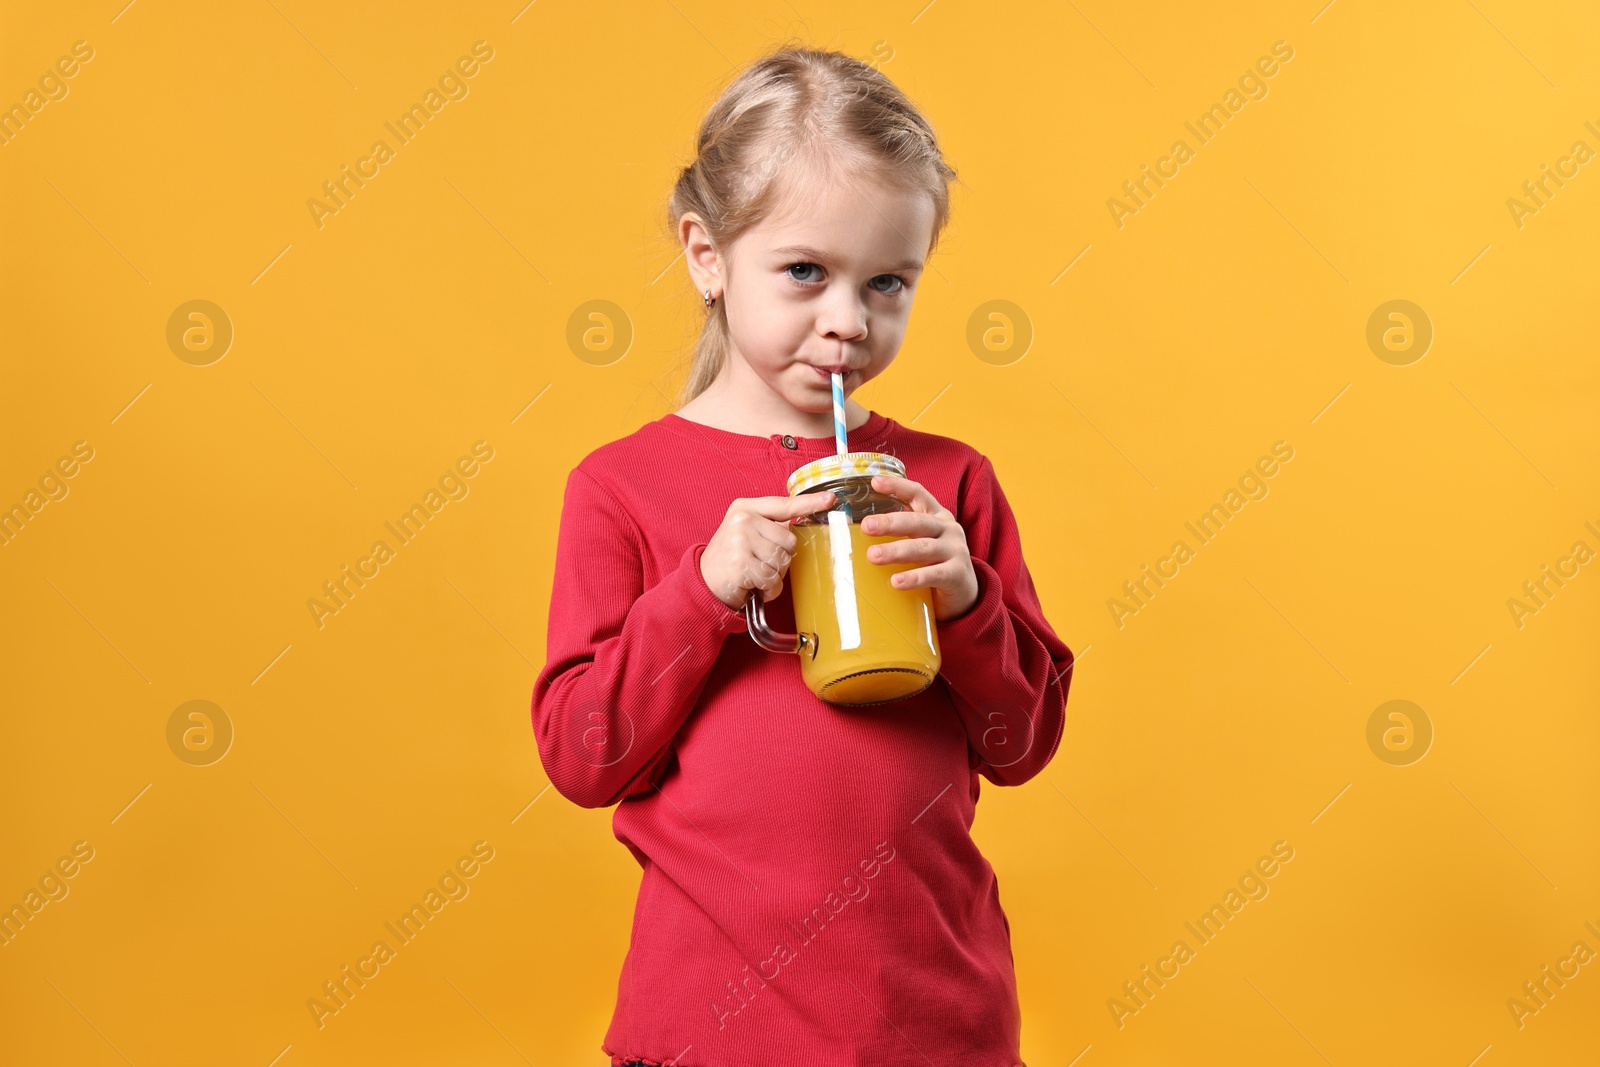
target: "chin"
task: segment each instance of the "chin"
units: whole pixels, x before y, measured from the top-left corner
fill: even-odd
[[[832,411],[831,392],[824,393],[821,398],[814,392],[808,395],[788,398],[792,406],[800,411],[815,414],[828,413]]]
[[[832,400],[831,381],[821,378],[807,367],[803,376],[799,376],[797,381],[788,383],[788,388],[783,390],[784,394],[796,408],[809,411],[831,410]],[[847,400],[851,394],[850,390],[846,390],[845,395]]]

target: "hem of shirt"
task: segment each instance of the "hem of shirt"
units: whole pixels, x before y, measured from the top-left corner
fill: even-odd
[[[639,1055],[628,1055],[612,1053],[602,1042],[600,1049],[608,1056],[611,1067],[622,1067],[638,1063],[644,1064],[648,1067],[698,1067],[697,1063],[687,1063],[674,1057],[662,1060],[657,1060],[647,1056]],[[1020,1058],[1014,1062],[1013,1067],[1028,1067]]]
[[[621,1067],[637,1063],[642,1063],[652,1067],[699,1067],[697,1062],[684,1062],[674,1057],[661,1060],[654,1059],[644,1055],[628,1055],[612,1053],[603,1043],[600,1050],[608,1055],[611,1067]]]

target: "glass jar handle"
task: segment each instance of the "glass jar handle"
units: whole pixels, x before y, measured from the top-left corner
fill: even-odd
[[[815,634],[802,631],[798,633],[785,633],[773,631],[768,625],[764,613],[764,604],[759,590],[752,589],[744,605],[748,631],[757,644],[770,651],[793,653],[815,657],[817,650],[817,639]]]

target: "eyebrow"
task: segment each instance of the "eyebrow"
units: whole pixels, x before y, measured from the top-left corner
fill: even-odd
[[[772,255],[786,258],[799,257],[820,262],[825,264],[831,262],[831,257],[819,250],[808,246],[798,245],[779,248],[772,250]],[[887,269],[892,271],[922,270],[924,265],[921,261],[913,260],[907,260]]]

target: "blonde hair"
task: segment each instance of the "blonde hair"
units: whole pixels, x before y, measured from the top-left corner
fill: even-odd
[[[830,177],[854,173],[907,193],[929,195],[935,210],[930,253],[950,217],[949,186],[957,174],[944,160],[931,124],[895,84],[870,65],[842,53],[787,44],[752,63],[731,82],[707,112],[698,130],[695,159],[681,170],[670,198],[668,216],[674,240],[684,213],[698,214],[714,247],[723,253],[760,220],[797,207],[798,175]],[[707,313],[679,399],[680,406],[704,391],[721,371],[731,351],[724,301],[720,299]]]

